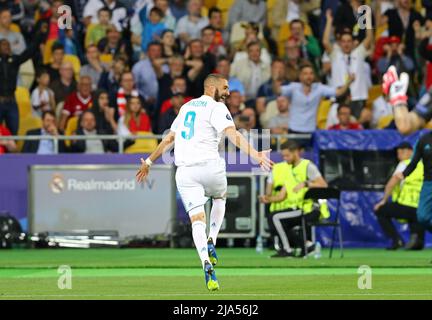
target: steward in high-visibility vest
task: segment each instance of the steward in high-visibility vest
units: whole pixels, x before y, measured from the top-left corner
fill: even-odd
[[[419,162],[414,170],[409,176],[402,180],[397,175],[402,173],[411,162],[412,148],[409,143],[404,142],[397,147],[398,158],[400,162],[393,175],[386,185],[383,198],[374,208],[379,223],[385,235],[392,240],[392,244],[386,249],[395,250],[405,245],[404,244],[402,238],[398,233],[391,219],[396,219],[400,222],[409,224],[411,235],[410,243],[406,247],[407,249],[414,250],[422,249],[424,245],[424,228],[418,223],[416,213],[419,202],[420,194],[423,182],[424,170],[423,162]],[[391,195],[392,202],[388,202]]]
[[[301,233],[293,233],[292,229],[301,225],[301,214],[305,213],[305,219],[310,222],[317,221],[321,218],[327,218],[330,216],[326,202],[323,202],[321,206],[315,206],[312,200],[304,200],[305,194],[309,188],[323,187],[327,187],[327,184],[316,166],[311,161],[301,158],[300,153],[300,148],[296,142],[290,140],[281,145],[281,151],[284,161],[273,166],[272,172],[267,182],[266,195],[260,197],[260,201],[264,203],[270,204],[268,219],[270,229],[272,233],[278,235],[282,243],[283,248],[274,257],[292,256],[293,252],[292,247],[303,248],[303,238]],[[308,240],[308,252],[314,251],[314,245]],[[307,240],[311,238],[310,229],[308,226],[307,235]],[[306,254],[302,251],[302,255]]]

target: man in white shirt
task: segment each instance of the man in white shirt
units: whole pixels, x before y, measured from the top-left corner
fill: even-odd
[[[189,102],[182,106],[178,115],[172,124],[170,133],[164,138],[157,148],[145,161],[141,159],[142,164],[137,174],[138,183],[147,177],[151,165],[169,148],[175,145],[175,163],[178,168],[176,174],[176,183],[184,205],[192,223],[192,236],[204,269],[207,288],[212,291],[220,289],[213,267],[217,262],[215,247],[216,240],[225,215],[225,210],[227,183],[224,159],[220,157],[218,146],[224,133],[231,142],[253,158],[264,170],[269,170],[272,165],[269,155],[270,150],[257,152],[236,129],[230,113],[224,102],[229,95],[229,88],[227,79],[218,74],[211,74],[204,80],[204,95]],[[208,239],[206,233],[206,225],[204,205],[210,197],[214,200],[210,216],[210,229]]]
[[[332,45],[330,41],[330,36],[333,20],[331,10],[327,10],[327,19],[323,37],[323,43],[326,53],[330,56],[331,64],[331,85],[336,88],[343,85],[351,74],[355,74],[355,79],[350,86],[351,98],[350,106],[352,110],[352,114],[358,119],[368,97],[368,91],[370,84],[370,69],[368,70],[365,64],[365,60],[369,49],[373,39],[372,29],[367,29],[365,38],[356,48],[353,37],[352,31],[339,31],[338,44]]]
[[[125,26],[125,21],[127,17],[127,11],[121,2],[114,0],[91,0],[87,2],[84,8],[83,16],[86,24],[91,24],[89,23],[98,24],[98,19],[97,15],[100,8],[107,7],[111,12],[111,23],[115,25],[115,26],[118,31],[122,31]]]

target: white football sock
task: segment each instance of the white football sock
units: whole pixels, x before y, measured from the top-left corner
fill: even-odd
[[[226,200],[224,199],[214,199],[213,202],[210,215],[210,225],[209,238],[212,238],[214,244],[216,245],[216,243],[217,237],[223,222],[225,214]]]
[[[192,234],[194,242],[196,248],[202,263],[202,264],[204,268],[204,262],[206,261],[210,262],[209,256],[208,255],[207,242],[206,229],[206,225],[204,222],[200,221],[196,221],[192,223]]]

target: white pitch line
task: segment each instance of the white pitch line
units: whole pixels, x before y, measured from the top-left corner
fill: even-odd
[[[0,295],[0,300],[3,298],[26,298],[49,297],[150,297],[189,296],[210,296],[212,295],[185,293],[186,294],[178,293],[162,293],[158,294],[99,294],[101,295],[93,294],[49,294],[27,295]],[[417,297],[425,296],[432,297],[432,294],[410,293],[365,293],[361,294],[349,293],[342,293],[316,294],[312,293],[302,294],[291,293],[287,294],[263,294],[259,293],[253,294],[254,293],[244,294],[228,294],[214,293],[213,296],[249,296],[247,297],[254,296],[276,297],[291,296],[321,296],[325,297],[332,296],[360,296],[358,297],[367,296],[419,296]]]

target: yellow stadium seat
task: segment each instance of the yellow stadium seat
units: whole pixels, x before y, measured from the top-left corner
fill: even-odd
[[[235,0],[217,0],[217,6],[222,12],[222,18],[225,26],[228,21],[229,11],[229,10],[232,6],[233,5]]]
[[[43,54],[43,63],[46,64],[47,64],[51,62],[52,54],[51,50],[53,45],[56,41],[56,39],[51,39],[53,40],[47,40],[45,44],[44,43]]]
[[[208,17],[208,7],[204,6],[203,6],[201,10],[201,15],[204,17]]]
[[[276,2],[276,0],[267,0],[267,24],[269,28],[272,28],[273,24],[272,14],[272,10]]]
[[[317,128],[322,130],[324,129],[328,129],[326,128],[327,118],[332,104],[331,100],[326,99],[322,99],[320,103],[318,108],[317,117]]]
[[[125,153],[129,154],[140,153],[149,153],[153,152],[156,148],[158,144],[158,143],[157,139],[137,139],[134,144],[129,147],[125,150]],[[150,136],[153,134],[150,132],[138,132],[137,135]]]
[[[205,0],[204,2],[204,6],[209,9],[217,5],[217,0]]]
[[[66,54],[64,57],[63,61],[68,61],[72,63],[74,72],[77,81],[79,78],[79,77],[81,65],[80,61],[77,56],[73,55]]]
[[[382,116],[378,121],[377,128],[379,129],[383,129],[389,125],[394,118],[393,119],[393,115]]]
[[[66,128],[64,133],[66,136],[70,136],[75,135],[75,133],[78,127],[78,119],[80,119],[76,116],[69,118],[68,122],[67,120]],[[71,144],[71,140],[65,140],[65,145],[69,148]]]
[[[31,102],[30,93],[28,89],[20,86],[16,88],[15,95],[16,100],[18,107],[19,112],[19,116],[20,118],[29,117],[32,115],[32,109]]]
[[[382,95],[382,86],[380,85],[374,85],[370,87],[368,93],[368,98],[366,102],[366,108],[372,109],[372,105],[375,100]]]
[[[22,135],[22,136],[26,135],[28,131],[34,129],[41,128],[42,124],[41,118],[28,115],[28,116],[19,118],[19,126],[18,135]],[[19,152],[21,151],[24,144],[23,140],[17,142],[17,147]]]
[[[14,32],[21,33],[21,31],[20,26],[14,23],[11,23],[10,27],[10,31]]]
[[[381,37],[385,36],[384,34],[388,29],[388,23],[386,23],[382,25],[377,27],[375,31],[375,39],[377,40]]]
[[[432,129],[432,121],[430,121],[426,124],[425,128],[428,129]]]
[[[100,56],[100,60],[102,63],[111,64],[113,60],[113,58],[112,54],[101,54]]]
[[[29,60],[22,64],[21,65],[19,69],[19,76],[21,81],[21,85],[29,90],[32,85],[35,77],[35,70],[33,62],[30,58]]]

